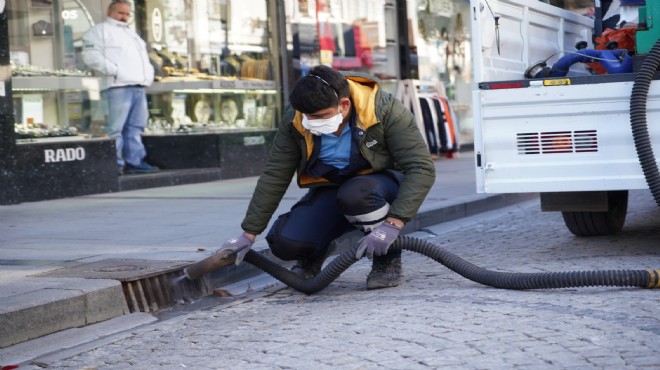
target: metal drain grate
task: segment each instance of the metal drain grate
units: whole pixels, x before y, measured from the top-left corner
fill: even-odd
[[[66,277],[100,279],[113,279],[121,282],[125,298],[130,312],[154,312],[164,308],[169,307],[180,301],[194,299],[208,294],[208,289],[204,284],[203,279],[196,281],[191,281],[183,277],[182,269],[190,262],[174,261],[164,261],[117,259],[108,259],[100,261],[65,268],[37,275],[45,277]]]
[[[172,273],[153,277],[131,281],[122,281],[122,286],[124,293],[130,312],[155,312],[162,308],[168,307],[177,301],[172,296],[173,287],[171,281],[177,278],[178,274]]]

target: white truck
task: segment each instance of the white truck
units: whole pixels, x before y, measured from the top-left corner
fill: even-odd
[[[633,127],[631,121],[631,97],[637,72],[592,75],[583,63],[574,63],[565,77],[525,78],[544,64],[551,66],[563,56],[575,52],[578,42],[586,42],[587,49],[593,49],[592,34],[595,20],[536,0],[471,0],[472,48],[474,71],[473,106],[477,184],[477,191],[483,193],[506,193],[539,192],[542,211],[561,211],[567,228],[577,236],[609,235],[621,231],[626,217],[629,189],[650,189],[660,206],[660,190],[654,188],[660,185],[653,149],[660,151],[660,125]],[[646,111],[636,106],[637,115],[649,122],[660,121],[660,82],[648,79],[646,95],[637,93],[637,100],[646,103]],[[660,1],[647,0],[647,5],[660,6]]]

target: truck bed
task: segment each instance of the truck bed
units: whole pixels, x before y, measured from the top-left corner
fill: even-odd
[[[641,169],[634,145],[629,115],[630,98],[634,77],[633,73],[608,76],[574,77],[557,79],[489,82],[480,84],[480,89],[474,91],[474,99],[480,106],[474,120],[480,122],[479,142],[475,144],[478,190],[487,193],[585,191],[640,189],[648,188]],[[660,128],[653,122],[660,122],[660,85],[655,80],[651,85],[647,106],[647,120],[653,147],[660,151]],[[496,88],[500,86],[514,86],[516,82],[523,84],[521,88]]]
[[[590,75],[582,63],[573,64],[567,78],[525,80],[525,70],[543,60],[551,67],[566,51],[574,51],[577,41],[586,41],[591,49],[593,20],[536,0],[471,0],[474,75],[473,94],[474,139],[476,159],[477,191],[487,193],[604,191],[648,188],[635,150],[629,115],[629,101],[635,74]],[[657,153],[660,149],[660,83],[654,80],[649,93],[647,118],[651,140]]]

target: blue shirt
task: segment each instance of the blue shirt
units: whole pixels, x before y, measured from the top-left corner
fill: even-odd
[[[342,131],[339,137],[338,137],[333,134],[325,134],[321,135],[321,146],[319,154],[319,159],[322,163],[333,166],[340,169],[344,168],[349,164],[351,147],[350,125],[347,124]]]

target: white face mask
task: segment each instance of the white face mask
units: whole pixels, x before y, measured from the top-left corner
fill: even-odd
[[[343,121],[343,115],[339,112],[338,114],[332,117],[323,119],[318,119],[308,120],[307,115],[303,114],[302,125],[307,129],[314,135],[329,134],[336,132]]]

